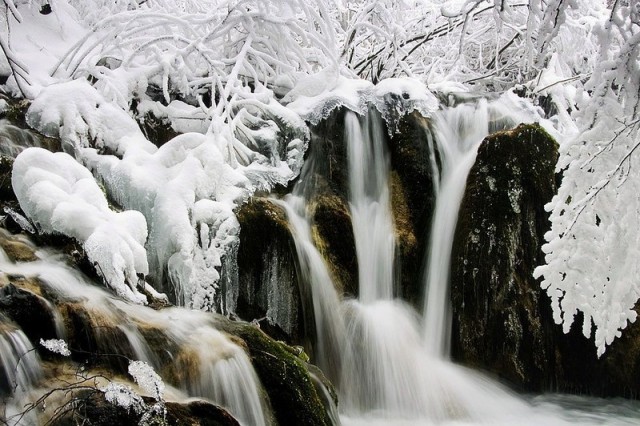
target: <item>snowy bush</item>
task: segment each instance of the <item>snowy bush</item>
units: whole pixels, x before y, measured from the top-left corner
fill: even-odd
[[[640,5],[636,2],[614,2],[609,18],[595,28],[599,49],[598,59],[592,75],[576,101],[578,105],[577,123],[581,131],[571,142],[562,146],[558,170],[563,172],[563,181],[558,193],[547,207],[551,212],[552,229],[545,237],[548,242],[543,248],[546,254],[546,265],[538,267],[535,275],[544,277],[543,286],[551,297],[555,320],[568,332],[578,311],[584,314],[582,329],[585,336],[589,337],[595,327],[595,342],[600,356],[628,324],[636,320],[637,314],[634,308],[640,296],[640,264],[638,260],[640,245],[638,222],[640,218],[640,180],[638,175],[640,136],[640,120],[638,116],[640,85]]]
[[[98,271],[117,294],[135,303],[146,303],[146,297],[137,290],[138,274],[145,275],[149,272],[144,246],[147,235],[146,221],[140,213],[135,211],[126,211],[118,213],[111,210],[103,193],[96,183],[91,173],[68,155],[63,153],[53,153],[40,148],[30,148],[23,151],[15,160],[12,177],[12,185],[21,207],[41,232],[67,235],[81,242],[90,261],[97,265]]]

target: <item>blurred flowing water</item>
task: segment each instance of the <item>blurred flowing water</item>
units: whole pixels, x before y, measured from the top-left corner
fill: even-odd
[[[119,361],[124,357],[145,361],[159,372],[174,369],[177,376],[183,378],[168,390],[167,399],[180,401],[193,397],[206,399],[225,407],[245,426],[267,426],[273,424],[270,408],[264,397],[264,390],[245,351],[225,334],[217,330],[214,319],[208,313],[180,308],[169,308],[158,310],[143,306],[133,305],[118,299],[92,284],[85,276],[65,263],[58,253],[38,250],[39,261],[13,263],[0,248],[0,271],[15,280],[33,279],[43,294],[53,295],[57,305],[46,303],[53,318],[61,318],[65,304],[72,303],[87,316],[89,323],[82,325],[93,328],[95,335],[96,352],[103,352]],[[21,417],[24,405],[40,396],[47,385],[47,375],[43,373],[46,367],[41,361],[28,338],[0,313],[0,414],[0,419],[10,425],[40,425],[46,420],[33,416]],[[168,353],[169,347],[157,347],[153,351],[144,334],[155,330],[166,339],[165,345],[172,345],[175,349],[170,366],[159,358],[158,353],[163,351]],[[56,324],[57,338],[66,338],[64,324]],[[121,334],[112,330],[121,330]]]
[[[326,370],[339,389],[341,421],[343,425],[497,425],[638,424],[640,411],[634,402],[625,402],[627,410],[598,409],[598,405],[584,402],[597,400],[577,397],[569,401],[559,396],[530,398],[517,395],[482,374],[454,364],[448,360],[452,310],[449,305],[449,270],[454,232],[468,174],[475,160],[477,149],[483,138],[493,132],[513,127],[528,118],[507,105],[485,99],[440,110],[431,118],[431,126],[424,132],[436,142],[438,161],[432,161],[436,199],[432,222],[424,279],[425,298],[423,312],[417,312],[396,296],[396,238],[391,206],[389,177],[390,165],[385,124],[377,111],[371,110],[364,117],[347,111],[344,124],[348,158],[348,197],[357,254],[359,298],[341,301],[333,284],[329,270],[313,241],[307,206],[313,199],[313,170],[306,167],[293,193],[282,200],[292,226],[304,283],[311,286],[316,332],[315,361]],[[316,160],[312,157],[307,160],[311,165]]]

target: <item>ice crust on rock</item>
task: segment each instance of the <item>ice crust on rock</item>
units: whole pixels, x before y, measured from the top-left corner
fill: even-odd
[[[417,111],[427,118],[440,106],[437,99],[422,82],[412,78],[391,78],[383,80],[376,85],[365,80],[350,78],[337,74],[332,74],[326,71],[301,80],[298,84],[282,101],[289,102],[287,106],[313,125],[317,125],[321,121],[327,118],[334,109],[343,107],[362,115],[366,114],[368,108],[373,106],[381,113],[387,125],[389,134],[392,135],[396,132],[399,121],[404,115]]]
[[[66,153],[55,153],[35,147],[24,150],[15,160],[12,177],[13,188],[22,209],[41,232],[52,234],[62,234],[73,238],[81,242],[90,261],[95,264],[108,285],[120,296],[135,303],[147,303],[146,297],[137,290],[138,275],[148,275],[148,265],[144,246],[147,235],[146,219],[137,211],[116,212],[111,210],[103,193],[90,172]]]

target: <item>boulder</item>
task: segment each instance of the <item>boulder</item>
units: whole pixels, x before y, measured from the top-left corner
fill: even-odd
[[[470,172],[460,211],[453,245],[451,269],[451,297],[453,308],[452,356],[456,361],[492,372],[519,388],[527,390],[552,389],[555,360],[554,336],[557,331],[551,316],[549,299],[540,287],[540,281],[533,278],[533,269],[545,261],[541,249],[544,234],[549,227],[548,218],[543,206],[550,201],[556,190],[555,166],[558,156],[558,144],[537,124],[519,126],[513,130],[499,132],[487,137],[480,145],[476,161]]]
[[[220,318],[218,328],[243,341],[258,376],[265,389],[278,425],[283,426],[311,425],[315,426],[332,425],[331,418],[325,406],[324,398],[320,395],[312,378],[308,367],[304,359],[297,355],[297,351],[283,343],[271,339],[256,326],[241,322],[233,322]]]
[[[273,337],[282,338],[290,342],[301,342],[304,334],[305,322],[303,315],[303,300],[298,279],[296,250],[284,210],[267,198],[255,197],[242,206],[237,215],[241,228],[237,259],[238,265],[238,284],[235,314],[248,321],[257,320]]]
[[[53,420],[50,424],[54,426],[74,426],[80,424],[89,424],[95,426],[110,426],[114,425],[127,426],[138,426],[144,413],[136,414],[133,410],[129,410],[110,403],[106,401],[102,392],[98,391],[85,391],[77,395],[73,406],[66,410],[61,411],[62,415]],[[144,424],[160,425],[165,424],[179,426],[239,426],[238,422],[227,411],[220,407],[204,401],[196,401],[188,403],[167,402],[165,405],[166,409],[166,423],[161,422],[160,417]],[[147,404],[153,405],[154,401],[148,398],[143,398]]]

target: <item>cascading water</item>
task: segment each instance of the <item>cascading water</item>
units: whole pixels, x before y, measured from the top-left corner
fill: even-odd
[[[306,188],[286,198],[285,206],[292,226],[300,263],[305,271],[303,282],[311,283],[316,326],[323,330],[318,336],[320,348],[332,340],[342,343],[340,355],[315,351],[320,364],[329,364],[340,369],[339,387],[341,420],[345,425],[400,425],[471,424],[511,425],[516,424],[571,425],[571,414],[553,402],[536,403],[537,407],[515,396],[490,379],[449,362],[450,309],[448,299],[449,264],[458,211],[465,187],[467,176],[474,162],[479,143],[488,133],[510,127],[522,121],[530,121],[532,116],[512,111],[498,101],[479,100],[472,103],[444,109],[433,115],[429,131],[436,141],[438,159],[434,152],[431,159],[437,200],[432,222],[425,280],[425,304],[422,318],[394,295],[395,234],[389,195],[389,157],[384,123],[376,110],[362,117],[348,111],[345,116],[345,136],[349,163],[348,194],[357,254],[359,277],[359,299],[339,302],[326,266],[313,244],[304,202],[310,202],[312,181],[304,172],[296,188]],[[583,414],[581,424],[601,424],[600,414]],[[628,419],[621,416],[615,424],[626,424]],[[329,328],[323,326],[328,320],[337,325]],[[332,336],[339,331],[345,336]]]
[[[205,398],[225,407],[245,426],[270,426],[270,409],[264,399],[264,391],[245,351],[217,329],[210,314],[178,308],[168,308],[158,311],[145,307],[131,305],[110,295],[93,285],[81,274],[64,263],[57,254],[42,250],[38,251],[41,261],[12,263],[0,248],[0,271],[7,276],[38,277],[34,284],[63,304],[68,303],[78,304],[90,322],[98,347],[112,348],[109,352],[119,360],[124,356],[145,361],[159,371],[168,368],[151,348],[145,337],[145,330],[158,330],[177,351],[172,355],[175,374],[186,378],[180,391],[172,388],[171,393],[178,400],[193,397]],[[24,333],[0,321],[0,368],[12,389],[4,417],[11,424],[22,412],[18,407],[29,401],[28,393],[43,375],[38,357]],[[23,418],[19,424],[37,424],[37,420]],[[59,316],[61,307],[47,304]],[[0,379],[0,389],[6,388],[5,384]],[[58,337],[64,337],[64,332],[58,331]],[[162,352],[169,353],[167,348],[160,348]],[[120,341],[118,336],[123,336],[125,342]],[[120,330],[120,334],[109,330]]]
[[[387,151],[383,121],[374,110],[361,120],[352,112],[348,112],[345,117],[345,125],[349,170],[349,201],[358,261],[359,279],[359,301],[365,304],[381,300],[390,300],[393,295],[393,264],[395,248],[395,232],[391,216],[389,187],[388,180],[390,166],[389,155]]]
[[[436,357],[447,357],[449,353],[451,310],[448,296],[450,260],[459,207],[464,193],[467,176],[475,160],[478,145],[489,132],[489,114],[486,100],[480,100],[477,105],[462,105],[439,112],[434,116],[434,130],[441,161],[440,179],[432,222],[431,239],[428,252],[424,314],[424,337],[427,352]]]
[[[311,290],[311,295],[316,339],[315,340],[314,354],[318,365],[330,379],[335,382],[339,379],[340,363],[340,356],[344,347],[344,333],[343,324],[339,315],[335,315],[335,310],[339,305],[339,298],[322,257],[314,245],[311,234],[311,227],[306,217],[304,186],[299,184],[292,194],[288,195],[283,201],[277,201],[285,210],[293,230],[294,238],[299,264],[299,268],[303,282],[307,283]]]

